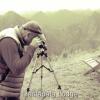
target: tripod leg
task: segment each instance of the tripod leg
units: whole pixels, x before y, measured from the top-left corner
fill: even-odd
[[[41,93],[43,90],[42,86],[43,84],[42,85],[43,77],[43,66],[41,69]]]
[[[47,56],[47,61],[49,65],[50,69],[51,69],[55,79],[58,86],[58,89],[62,90],[61,89],[61,85],[59,84],[55,74],[53,68],[52,70],[52,66],[51,66],[49,58]]]
[[[43,64],[43,60],[41,55],[41,94],[42,96],[43,88],[43,66],[44,68]],[[43,100],[47,97],[45,95],[41,100]]]
[[[53,69],[52,68],[51,63],[50,65],[50,61],[48,57],[46,57],[47,59],[47,61],[49,65],[50,69],[51,69],[55,79],[58,86],[58,89],[62,92],[59,92],[63,94],[63,92],[61,86],[58,82],[57,77],[56,79],[56,74],[55,74]],[[64,96],[62,94],[61,96],[61,100],[66,100]]]
[[[35,59],[33,67],[34,67],[32,73],[34,74],[37,68],[37,58],[38,60],[37,56],[36,59]]]
[[[27,97],[30,90],[30,88],[32,81],[34,73],[36,69],[37,61],[37,56],[34,62],[34,67],[31,77],[27,90],[27,93],[25,97],[25,100],[27,100]]]
[[[43,87],[42,81],[43,83],[43,67],[42,62],[43,64],[42,55],[41,58],[41,94],[43,90],[42,85]]]

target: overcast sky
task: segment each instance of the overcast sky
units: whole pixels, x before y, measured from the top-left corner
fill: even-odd
[[[100,7],[100,0],[0,0],[0,14],[4,13],[10,10],[15,11],[19,13],[27,11],[39,11],[37,10],[41,11],[39,10],[44,11],[53,11],[61,9],[77,10],[78,9],[93,9],[91,10],[99,9]]]

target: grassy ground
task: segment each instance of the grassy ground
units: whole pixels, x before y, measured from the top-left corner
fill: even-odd
[[[55,72],[57,78],[59,82],[62,87],[62,93],[57,89],[57,85],[55,80],[54,79],[53,74],[44,69],[43,70],[44,74],[43,83],[43,91],[45,91],[45,94],[48,93],[50,94],[51,92],[51,95],[47,95],[47,97],[43,99],[44,100],[100,100],[100,75],[99,75],[95,72],[92,73],[86,76],[84,76],[84,74],[87,70],[91,69],[81,60],[87,59],[91,57],[95,57],[95,56],[100,54],[100,52],[98,49],[95,53],[95,51],[84,52],[80,52],[78,53],[72,54],[66,57],[63,57],[62,55],[58,57],[52,57],[52,60],[50,62]],[[42,71],[38,71],[34,76],[32,81],[30,93],[36,93],[36,92],[40,93],[40,73]],[[32,73],[32,62],[27,70],[23,87],[22,89],[21,100],[25,100],[25,96],[25,92],[28,86],[29,81]],[[30,95],[26,100],[42,100],[42,98],[43,98],[43,94],[42,96],[38,95],[38,97],[37,97]],[[48,67],[46,63],[44,64]]]

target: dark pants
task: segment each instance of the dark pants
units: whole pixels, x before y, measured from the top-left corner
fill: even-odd
[[[0,100],[20,100],[20,98],[18,97],[0,97]]]

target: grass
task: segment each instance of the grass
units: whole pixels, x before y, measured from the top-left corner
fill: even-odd
[[[67,57],[63,57],[63,54],[57,57],[54,56],[50,59],[52,59],[50,62],[54,70],[56,75],[59,82],[62,87],[63,96],[61,96],[62,94],[59,96],[59,90],[57,88],[56,81],[54,79],[53,75],[51,73],[44,69],[43,87],[43,91],[53,91],[51,92],[56,93],[57,96],[46,97],[44,100],[100,100],[100,94],[99,96],[100,90],[100,76],[95,72],[92,73],[86,76],[84,76],[84,74],[87,70],[91,69],[81,60],[87,59],[91,57],[94,57],[100,54],[99,48],[98,50],[94,51],[82,51],[72,54],[68,55]],[[32,72],[32,62],[29,67],[27,69],[26,76],[25,74],[25,79],[22,90],[21,99],[22,100],[24,100],[23,92],[25,92],[27,88]],[[40,90],[40,71],[39,71],[34,75],[33,80],[31,86],[31,90]],[[28,97],[27,100],[42,100],[41,97]],[[67,94],[70,93],[69,92],[73,94],[71,95]],[[46,63],[44,64],[48,67]]]

